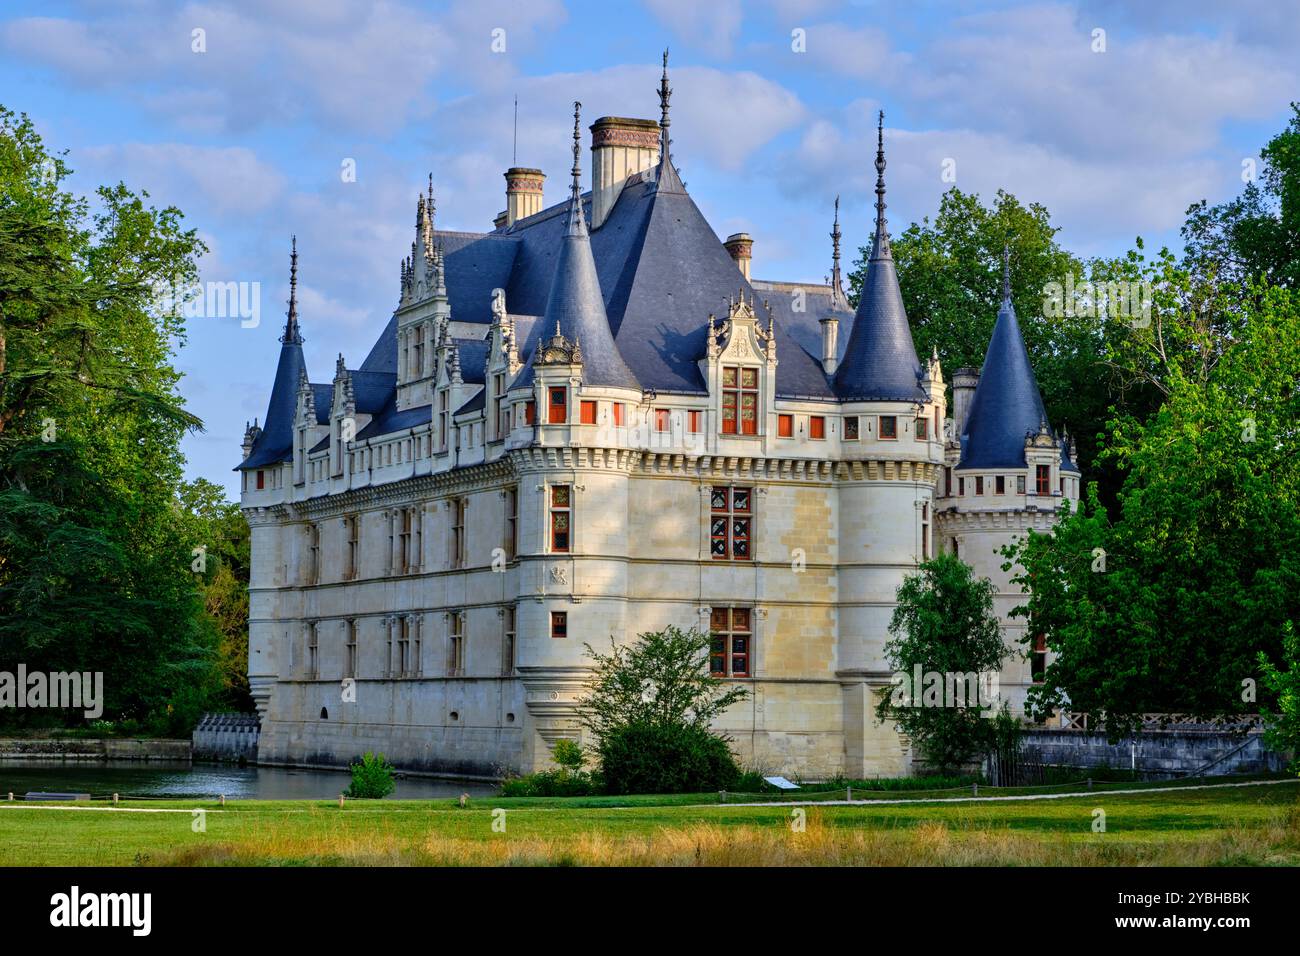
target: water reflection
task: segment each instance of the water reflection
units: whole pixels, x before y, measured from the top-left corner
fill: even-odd
[[[331,799],[347,788],[351,777],[346,771],[313,770],[198,764],[179,762],[20,760],[0,760],[0,800],[12,791],[18,800],[28,791],[91,793],[98,798],[116,792],[123,797],[176,797],[225,795],[229,799]],[[485,796],[498,792],[491,784],[459,782],[418,777],[404,777],[397,779],[394,799],[426,799],[454,797],[466,792],[472,796]]]

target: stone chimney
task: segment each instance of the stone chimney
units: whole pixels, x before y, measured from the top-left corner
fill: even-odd
[[[543,185],[546,175],[539,169],[519,167],[513,167],[505,171],[507,207],[505,211],[505,225],[510,226],[516,221],[540,212],[543,207]]]
[[[958,440],[965,434],[965,426],[970,406],[979,380],[980,370],[972,367],[963,367],[955,370],[953,374],[953,392],[954,400],[953,409],[954,433]]]
[[[753,240],[747,232],[730,235],[724,243],[724,246],[737,265],[746,280],[751,280],[751,268]]]
[[[591,229],[598,228],[607,218],[628,178],[655,165],[659,160],[660,132],[659,124],[652,120],[615,117],[602,117],[590,125],[593,173],[592,192]]]
[[[822,332],[822,354],[821,361],[826,375],[832,375],[836,372],[838,365],[838,332],[839,318],[833,315],[829,315],[820,320]]]

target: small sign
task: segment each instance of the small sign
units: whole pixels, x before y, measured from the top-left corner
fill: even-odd
[[[763,777],[766,782],[776,787],[781,790],[796,790],[800,787],[781,776]]]

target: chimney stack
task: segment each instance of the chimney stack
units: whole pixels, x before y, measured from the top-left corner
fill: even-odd
[[[821,361],[826,375],[832,375],[836,372],[838,364],[838,332],[839,318],[833,315],[828,315],[820,320],[822,332],[822,356]]]
[[[737,265],[746,280],[749,281],[751,277],[751,267],[753,240],[747,232],[730,235],[724,243],[724,246]]]
[[[505,212],[505,225],[510,226],[516,221],[540,212],[543,207],[543,185],[546,175],[539,169],[520,167],[512,167],[504,174],[507,185],[506,191],[507,205]]]
[[[980,370],[972,367],[963,367],[955,370],[953,374],[953,392],[954,402],[953,409],[954,433],[959,440],[965,433],[965,427],[970,405],[980,377]]]
[[[592,196],[591,229],[598,228],[606,220],[628,178],[655,165],[659,160],[660,125],[652,120],[615,117],[602,117],[590,125],[592,158]]]

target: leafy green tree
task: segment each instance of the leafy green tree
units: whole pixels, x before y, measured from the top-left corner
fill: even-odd
[[[885,644],[884,655],[896,674],[893,687],[881,690],[877,711],[878,719],[895,721],[900,731],[911,738],[926,761],[945,772],[961,767],[995,743],[993,700],[970,699],[971,682],[947,679],[947,675],[985,675],[999,672],[1005,659],[1013,654],[1005,644],[993,606],[994,585],[986,579],[975,579],[970,567],[952,554],[942,554],[920,565],[917,574],[907,575],[897,591],[897,604],[888,629],[893,637]],[[917,673],[943,675],[943,679],[917,687],[913,676]],[[992,682],[985,678],[984,687],[992,689]]]
[[[1275,712],[1265,708],[1264,715],[1270,722],[1265,739],[1277,750],[1290,752],[1293,756],[1291,769],[1300,773],[1300,639],[1291,622],[1287,622],[1282,640],[1283,656],[1290,664],[1285,670],[1272,662],[1264,652],[1259,655],[1264,685],[1275,698],[1277,703]]]
[[[733,704],[748,698],[748,691],[711,676],[709,668],[711,637],[694,629],[687,631],[671,626],[662,631],[642,633],[634,644],[620,646],[611,641],[611,653],[605,656],[586,644],[587,653],[593,662],[593,676],[578,710],[583,724],[596,735],[601,779],[608,793],[699,792],[732,788],[741,775],[726,738],[711,731],[711,722]]]
[[[710,636],[694,629],[686,631],[671,625],[663,631],[641,633],[633,644],[617,645],[611,639],[611,653],[603,654],[586,645],[587,654],[593,663],[592,679],[579,707],[583,724],[600,738],[608,735],[612,730],[634,724],[708,728],[716,716],[749,696],[745,687],[729,686],[709,673]]]
[[[1030,707],[1042,715],[1056,706],[1091,713],[1115,739],[1138,730],[1143,713],[1177,713],[1208,719],[1254,711],[1256,704],[1242,689],[1257,678],[1260,653],[1275,662],[1287,659],[1279,636],[1300,611],[1300,375],[1300,296],[1290,290],[1257,286],[1233,307],[1241,316],[1226,334],[1179,295],[1196,282],[1164,255],[1149,268],[1167,279],[1152,328],[1119,344],[1111,359],[1157,382],[1165,401],[1149,420],[1119,415],[1110,423],[1106,453],[1125,476],[1113,517],[1092,488],[1083,508],[1046,534],[1033,534],[1003,551],[1028,599],[1014,614],[1028,618],[1030,634],[1042,634],[1055,657],[1047,666],[1044,682],[1030,692]],[[1150,336],[1185,344],[1163,350]]]
[[[1211,207],[1204,199],[1190,207],[1181,233],[1185,242],[1185,265],[1191,271],[1214,276],[1244,292],[1252,281],[1261,280],[1269,285],[1300,289],[1300,103],[1291,103],[1292,115],[1286,128],[1271,139],[1261,151],[1262,166],[1258,178],[1249,180],[1239,197]]]
[[[61,188],[69,172],[62,157],[48,152],[29,119],[0,108],[0,664],[23,662],[31,669],[104,671],[107,714],[144,721],[159,732],[184,733],[221,684],[215,658],[220,635],[202,606],[203,593],[191,568],[196,541],[177,504],[182,465],[179,439],[199,422],[183,408],[170,358],[185,336],[179,307],[159,309],[154,291],[161,281],[185,286],[197,276],[196,257],[204,250],[194,231],[183,229],[179,210],[154,208],[121,184],[97,189],[95,206]],[[9,711],[5,719],[42,717]]]

